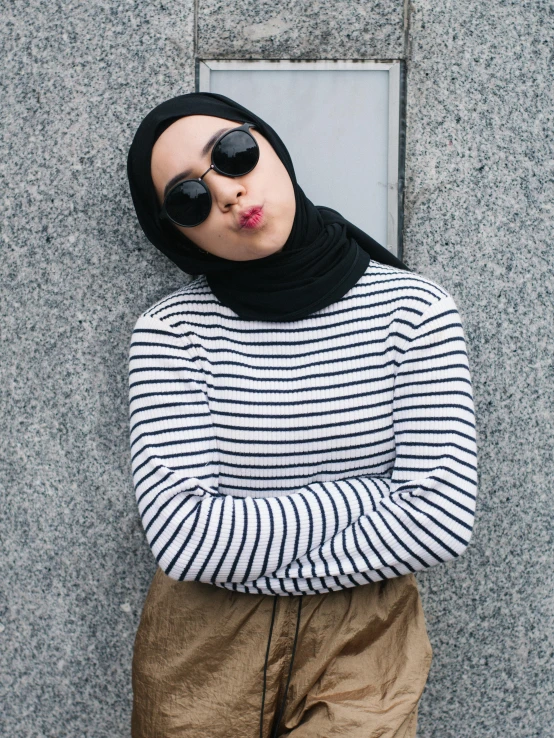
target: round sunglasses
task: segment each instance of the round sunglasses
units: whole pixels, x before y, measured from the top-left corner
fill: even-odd
[[[179,182],[169,190],[165,196],[160,217],[182,227],[195,227],[206,220],[211,210],[212,204],[212,197],[209,189],[203,180],[209,171],[213,170],[222,175],[229,177],[237,177],[245,175],[254,169],[259,159],[259,148],[254,136],[248,131],[254,124],[246,123],[239,127],[227,131],[218,138],[214,144],[211,155],[211,165],[201,177],[193,179],[187,179]]]

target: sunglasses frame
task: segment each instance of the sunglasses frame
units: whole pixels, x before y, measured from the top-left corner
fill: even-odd
[[[258,143],[254,137],[250,132],[249,128],[255,128],[256,126],[250,123],[245,123],[237,127],[224,132],[214,143],[211,150],[211,163],[209,168],[199,178],[191,178],[179,181],[165,195],[164,200],[159,217],[163,220],[168,220],[175,225],[185,228],[189,228],[198,226],[208,218],[212,208],[212,198],[211,193],[203,178],[212,170],[216,171],[220,175],[232,178],[243,176],[251,172],[258,165],[260,152]],[[166,210],[166,203],[168,198],[175,189],[180,186],[189,181],[200,183],[208,195],[209,201],[209,207],[208,214],[198,222],[191,225],[184,225],[173,219]],[[246,171],[236,174],[229,174],[219,169],[214,162],[213,156],[217,146],[225,137],[238,131],[242,131],[248,134],[254,143],[257,151],[257,157],[256,161],[252,167]]]

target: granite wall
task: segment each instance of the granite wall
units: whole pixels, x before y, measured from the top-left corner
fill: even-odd
[[[2,488],[0,607],[0,734],[23,738],[122,738],[129,735],[131,644],[154,565],[140,527],[131,486],[127,428],[127,356],[130,331],[139,312],[183,282],[184,276],[153,249],[138,230],[127,189],[124,160],[130,139],[144,113],[162,99],[194,88],[194,59],[198,58],[405,58],[407,66],[407,130],[404,258],[412,268],[440,282],[454,295],[464,319],[474,382],[479,438],[481,497],[473,544],[461,560],[419,576],[435,658],[421,708],[419,738],[554,738],[554,563],[553,559],[554,259],[548,238],[552,233],[554,182],[552,68],[554,41],[554,7],[547,1],[399,0],[284,2],[205,0],[151,5],[134,0],[32,1],[4,4],[2,90],[5,112],[0,144],[3,209],[2,231],[0,484]]]

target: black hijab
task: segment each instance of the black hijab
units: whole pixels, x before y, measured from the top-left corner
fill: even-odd
[[[127,167],[131,193],[139,222],[148,239],[186,273],[193,275],[205,274],[215,296],[242,318],[273,321],[290,321],[300,319],[337,301],[353,287],[365,271],[371,259],[403,269],[409,268],[373,239],[330,208],[313,205],[297,183],[291,158],[283,142],[269,125],[241,105],[222,95],[210,93],[190,93],[173,98],[157,106],[143,120],[136,133],[129,151]],[[207,115],[255,125],[257,131],[267,139],[284,165],[293,183],[296,203],[296,211],[291,232],[282,250],[262,258],[245,261],[234,261],[204,252],[179,231],[159,218],[160,209],[151,176],[151,152],[157,139],[175,120],[190,115]]]

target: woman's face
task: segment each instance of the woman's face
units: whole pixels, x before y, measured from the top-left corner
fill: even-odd
[[[234,261],[244,261],[265,257],[282,249],[291,231],[295,214],[295,200],[292,182],[287,171],[270,144],[256,129],[249,129],[259,145],[260,156],[256,167],[248,174],[234,178],[224,176],[211,169],[203,180],[211,192],[212,207],[208,218],[200,225],[190,228],[174,226],[200,248],[215,255]],[[171,180],[183,174],[182,179],[198,178],[206,171],[211,163],[211,148],[203,155],[203,149],[212,136],[223,130],[238,127],[241,123],[211,116],[195,115],[179,119],[165,130],[154,145],[151,160],[151,172],[160,207],[163,202],[166,187]],[[241,216],[254,207],[261,209],[259,217],[254,216],[241,225]]]

